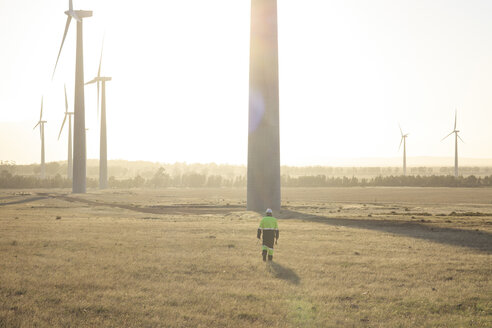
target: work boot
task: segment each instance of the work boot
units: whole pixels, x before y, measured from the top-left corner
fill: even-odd
[[[265,263],[266,259],[267,252],[265,249],[262,253],[263,260]]]
[[[268,255],[268,259],[269,261],[273,261],[273,255]]]

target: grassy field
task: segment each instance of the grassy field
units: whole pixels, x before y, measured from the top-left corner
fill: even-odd
[[[245,189],[189,189],[92,191],[84,195],[72,195],[66,190],[0,191],[0,327],[322,327],[492,327],[492,189],[403,188],[283,189],[283,211],[277,215],[281,232],[273,263],[263,264],[255,233],[262,215],[245,211]]]

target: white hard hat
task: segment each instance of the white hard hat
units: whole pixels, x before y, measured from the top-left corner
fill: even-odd
[[[273,213],[271,209],[269,207],[266,211],[266,214],[272,214]]]

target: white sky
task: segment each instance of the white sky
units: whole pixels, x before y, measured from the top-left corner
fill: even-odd
[[[278,0],[280,84],[281,161],[283,165],[330,165],[345,158],[380,157],[397,157],[400,139],[398,121],[408,133],[408,156],[454,156],[453,138],[439,142],[454,127],[454,109],[458,108],[458,126],[466,143],[459,145],[462,157],[492,158],[492,131],[489,127],[492,116],[492,0],[337,0]],[[102,74],[114,77],[107,85],[108,149],[110,159],[231,163],[247,164],[249,34],[250,0],[161,0],[119,1],[74,0],[74,9],[94,10],[94,16],[84,21],[85,80],[90,80],[96,75],[102,38],[106,34]],[[64,113],[63,82],[67,84],[69,103],[73,107],[76,25],[72,22],[54,80],[51,76],[65,25],[68,0],[0,0],[0,160],[14,160],[20,163],[39,162],[39,132],[31,130],[38,120],[41,94],[45,96],[46,142],[46,160],[66,160],[66,132],[56,141]],[[99,153],[98,124],[96,118],[96,87],[86,86],[86,124],[88,128],[88,158],[97,158]],[[365,163],[353,162],[358,167]]]

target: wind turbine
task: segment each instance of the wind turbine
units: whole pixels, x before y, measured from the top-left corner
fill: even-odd
[[[73,172],[72,153],[72,118],[73,112],[68,112],[68,102],[67,97],[66,88],[64,85],[65,97],[65,114],[58,138],[58,140],[59,140],[65,123],[68,116],[68,150],[67,171],[67,177],[68,179],[72,179]]]
[[[94,79],[86,83],[86,85],[89,84],[97,83],[97,101],[98,115],[99,113],[99,83],[103,84],[102,85],[101,112],[100,144],[100,152],[99,175],[99,189],[106,189],[108,185],[107,160],[107,141],[106,118],[106,82],[111,81],[112,77],[101,77],[101,67],[102,61],[103,49],[102,47],[100,58],[99,67],[97,75]]]
[[[83,52],[83,18],[87,18],[92,16],[92,11],[77,10],[73,10],[72,0],[69,0],[69,10],[65,12],[67,19],[64,33],[52,77],[53,79],[57,65],[70,24],[72,17],[77,21],[77,36],[76,59],[75,85],[74,102],[74,135],[73,168],[72,193],[86,193],[86,146],[85,123],[84,81]]]
[[[457,130],[457,111],[455,111],[455,117],[454,130],[449,134],[440,141],[442,141],[454,133],[455,135],[455,177],[458,177],[458,138],[463,142],[464,142],[462,138],[459,135],[460,130]]]
[[[41,105],[40,118],[38,122],[34,127],[33,130],[38,126],[40,126],[41,147],[41,170],[40,175],[41,179],[45,179],[45,150],[44,129],[44,124],[48,122],[42,120],[43,110],[43,98],[42,96]]]
[[[403,134],[401,127],[402,126],[399,126],[401,134],[401,140],[399,148],[400,151],[401,147],[401,146],[403,142],[403,175],[406,175],[406,138],[407,138],[409,134]]]

